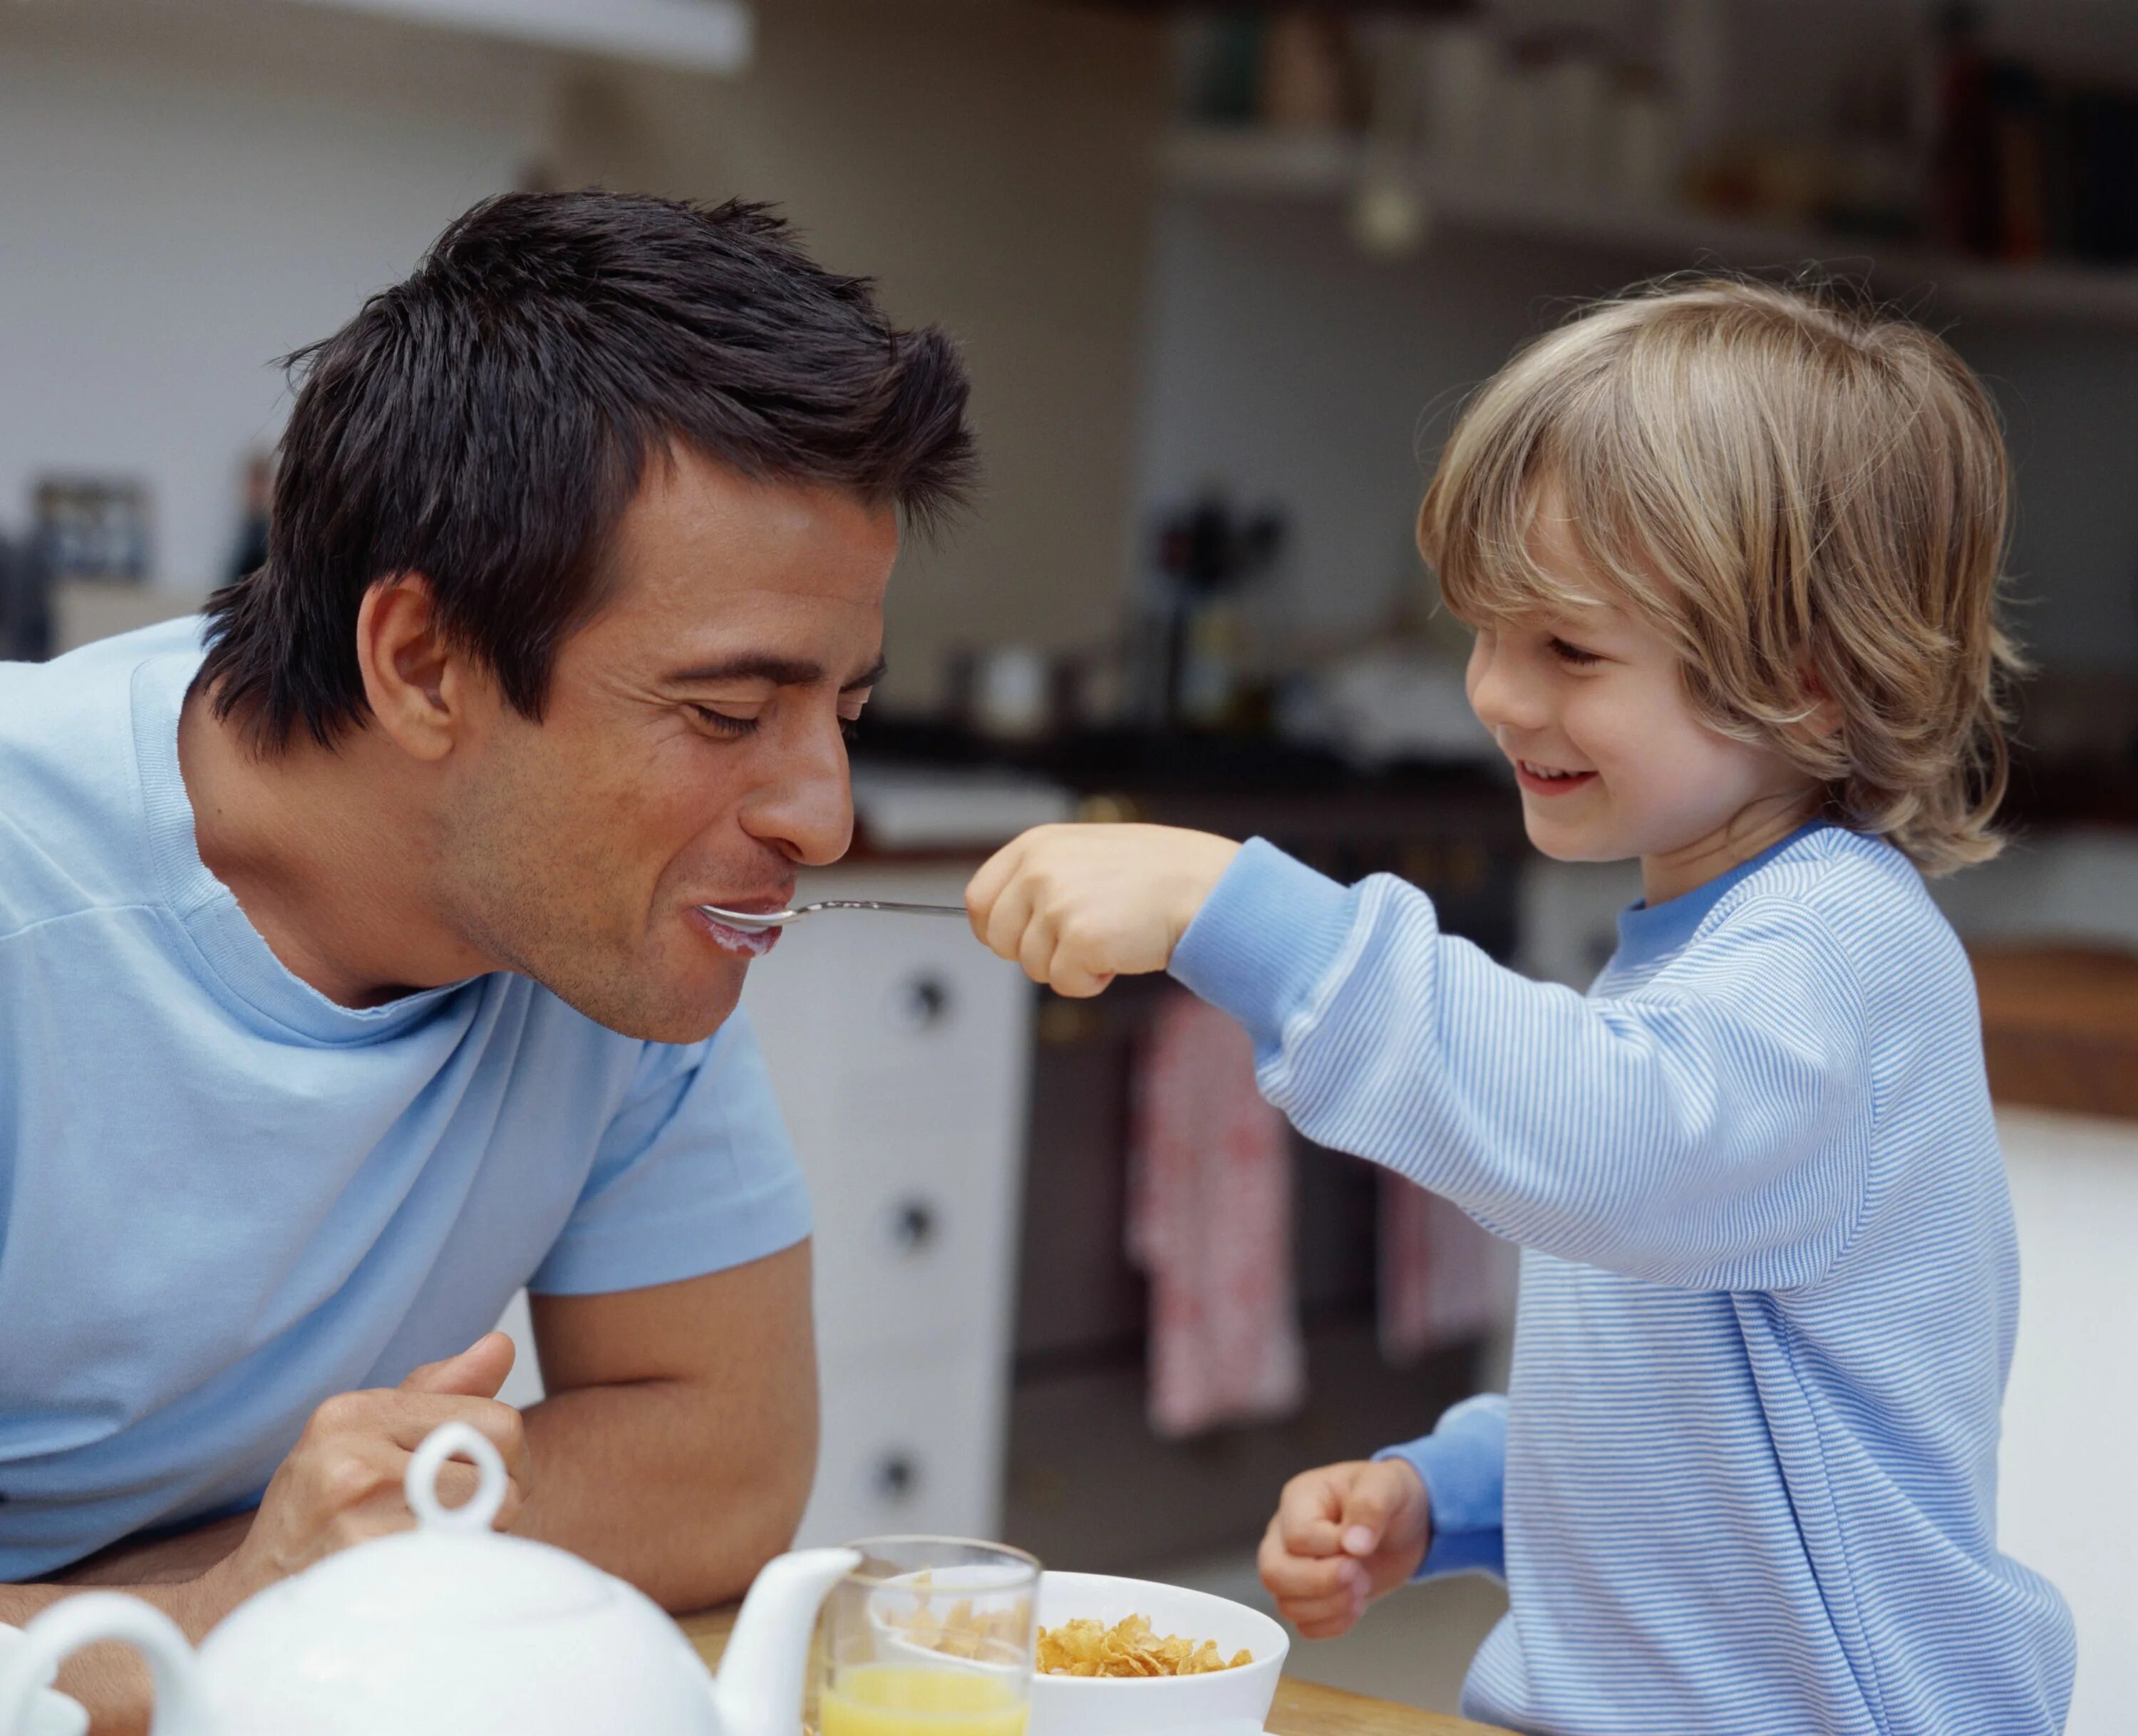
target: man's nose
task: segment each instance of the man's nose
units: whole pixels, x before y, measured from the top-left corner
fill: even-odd
[[[852,812],[848,764],[842,738],[836,729],[811,731],[807,739],[785,747],[740,811],[742,829],[803,866],[825,866],[844,856],[852,839]]]

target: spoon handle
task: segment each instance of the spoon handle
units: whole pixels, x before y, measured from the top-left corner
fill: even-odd
[[[812,909],[862,909],[896,913],[963,918],[968,914],[964,906],[874,900],[832,900],[818,902],[808,907]]]

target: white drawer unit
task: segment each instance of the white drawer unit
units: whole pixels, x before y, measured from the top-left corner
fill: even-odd
[[[822,1468],[803,1540],[836,1541],[888,1526],[987,1535],[997,1526],[1002,1420],[1006,1407],[1033,993],[1020,972],[988,954],[961,922],[927,917],[831,913],[798,924],[751,973],[745,1000],[812,1192],[816,1213],[817,1319],[823,1368],[825,1429]],[[856,867],[806,877],[797,899],[866,897],[956,905],[970,865]]]
[[[891,1353],[827,1353],[823,1367],[822,1442],[815,1488],[799,1534],[803,1545],[843,1543],[873,1535],[915,1533],[988,1539],[998,1530],[1007,1387],[998,1360],[909,1352]]]

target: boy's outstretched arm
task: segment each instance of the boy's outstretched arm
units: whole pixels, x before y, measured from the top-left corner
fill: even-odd
[[[1867,1195],[1871,1110],[1862,994],[1842,945],[1804,906],[1771,899],[1747,900],[1703,937],[1697,955],[1636,993],[1598,1002],[1500,968],[1470,944],[1442,934],[1429,898],[1386,875],[1345,889],[1259,841],[1245,845],[1150,827],[1067,827],[1029,833],[987,865],[969,893],[976,932],[1064,993],[1096,993],[1115,973],[1163,969],[1242,1022],[1256,1040],[1262,1090],[1309,1138],[1384,1164],[1456,1202],[1494,1231],[1528,1247],[1667,1284],[1704,1290],[1777,1289],[1813,1280],[1848,1244]]]

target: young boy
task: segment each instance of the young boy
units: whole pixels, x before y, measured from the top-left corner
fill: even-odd
[[[1931,1736],[2059,1730],[2073,1677],[2072,1629],[2054,1589],[1995,1548],[1995,1451],[2018,1300],[2014,1235],[1988,1095],[1969,963],[1921,878],[1989,857],[2005,765],[1999,694],[2014,660],[1995,622],[2007,480],[1993,407],[1951,351],[1918,329],[1771,288],[1711,280],[1604,304],[1534,345],[1481,391],[1455,431],[1421,512],[1420,541],[1452,612],[1477,629],[1469,698],[1515,769],[1531,841],[1560,860],[1639,859],[1646,897],[1621,918],[1621,947],[1588,997],[1521,978],[1439,930],[1428,899],[1385,876],[1345,889],[1271,847],[1147,827],[1051,827],[1025,836],[981,870],[968,895],[975,930],[1062,994],[1096,994],[1117,973],[1167,969],[1253,1033],[1263,1092],[1315,1140],[1371,1158],[1450,1198],[1525,1251],[1511,1394],[1457,1406],[1427,1440],[1295,1479],[1264,1542],[1263,1576],[1305,1633],[1340,1632],[1374,1596],[1423,1571],[1503,1570],[1511,1609],[1475,1660],[1464,1698],[1470,1715],[1524,1731],[1664,1736]]]

